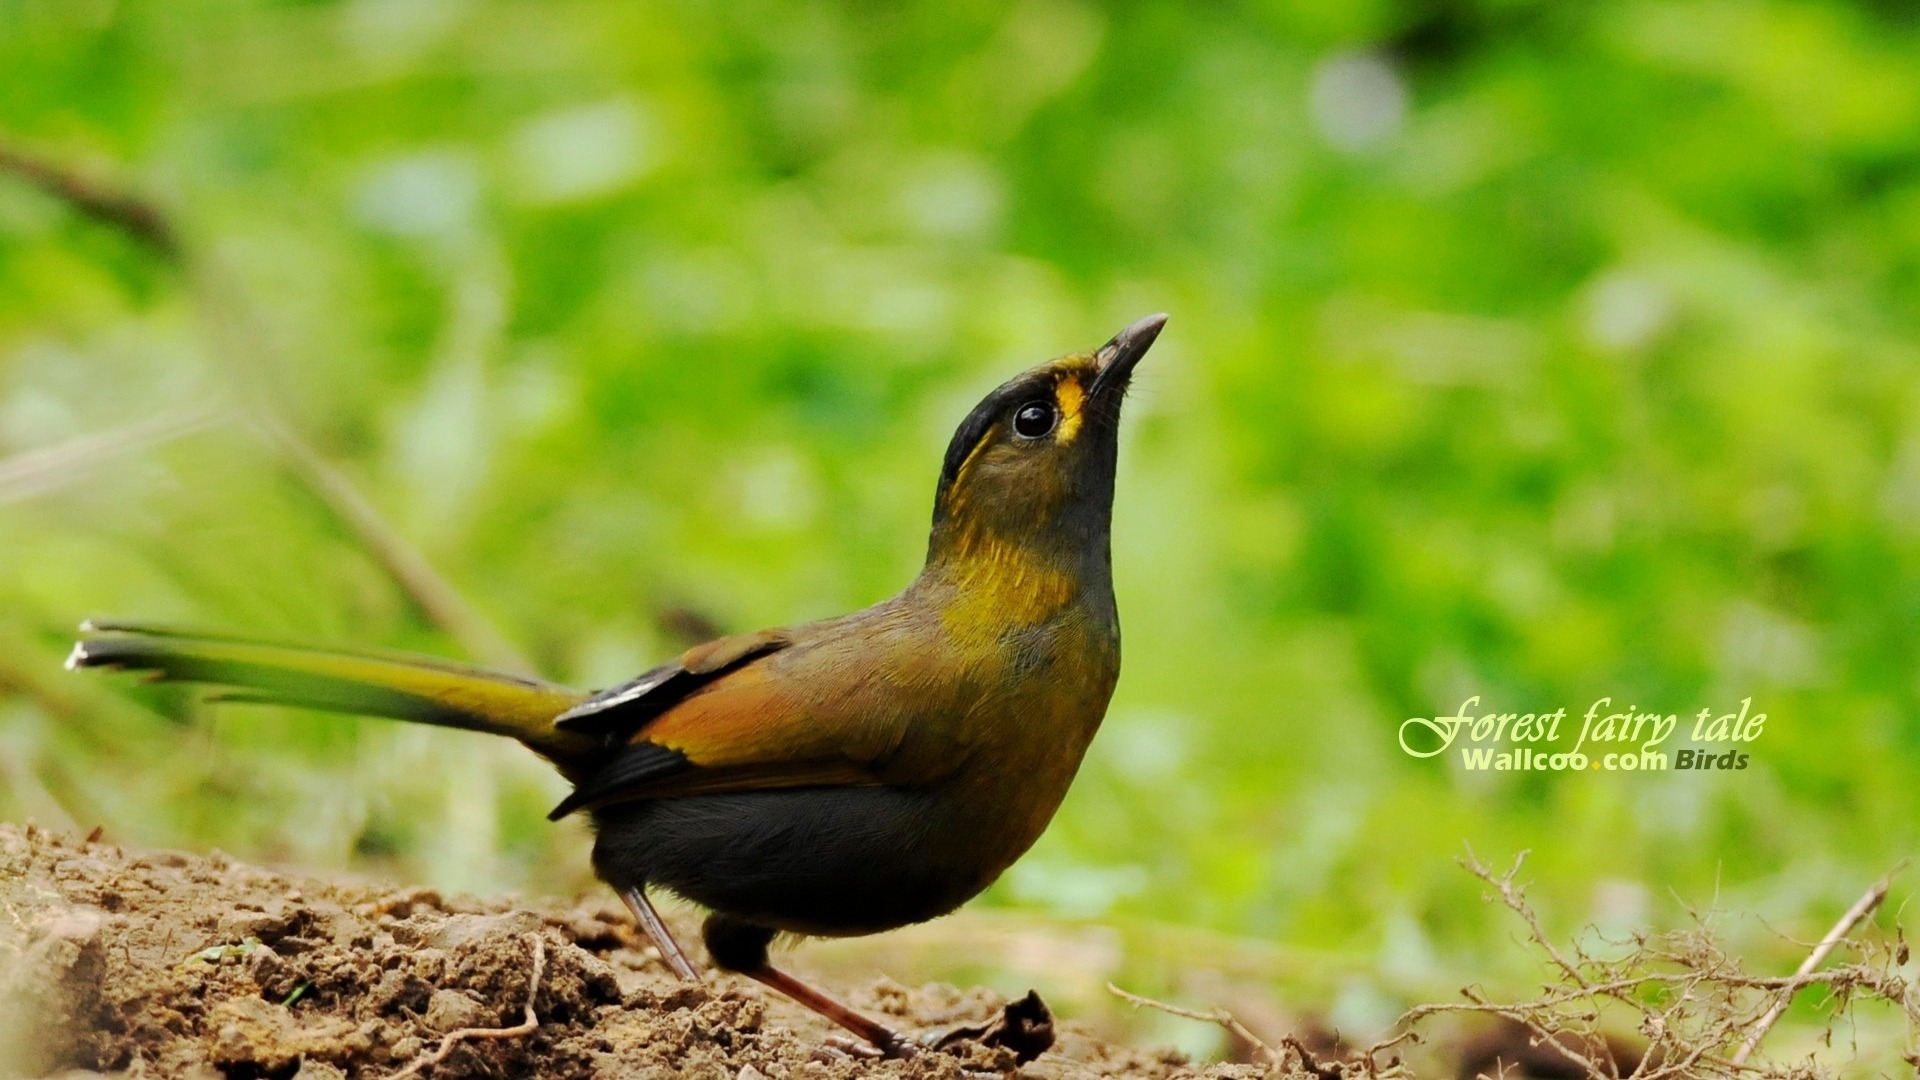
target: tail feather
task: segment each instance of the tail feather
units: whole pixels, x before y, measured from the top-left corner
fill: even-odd
[[[428,657],[373,650],[317,648],[255,640],[232,635],[101,620],[81,624],[81,638],[66,661],[69,669],[98,667],[143,672],[157,680],[205,683],[225,687],[214,699],[272,703],[338,712],[385,717],[508,736],[562,765],[595,752],[597,741],[553,726],[554,719],[589,695],[563,686]]]

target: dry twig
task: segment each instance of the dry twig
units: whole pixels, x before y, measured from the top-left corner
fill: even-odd
[[[1523,861],[1498,874],[1469,855],[1462,865],[1491,886],[1501,901],[1527,924],[1530,947],[1543,951],[1560,973],[1560,982],[1532,1001],[1490,1002],[1471,986],[1464,991],[1468,1002],[1416,1006],[1401,1017],[1402,1029],[1438,1013],[1477,1013],[1500,1017],[1525,1027],[1535,1045],[1548,1045],[1594,1080],[1608,1080],[1632,1066],[1636,1080],[1788,1074],[1779,1068],[1748,1063],[1746,1059],[1798,989],[1825,985],[1842,1007],[1859,994],[1891,1004],[1904,1013],[1911,1033],[1920,1033],[1920,998],[1897,969],[1905,963],[1905,943],[1855,942],[1865,957],[1859,962],[1822,971],[1815,969],[1884,898],[1890,882],[1884,878],[1854,905],[1791,977],[1749,975],[1705,927],[1710,914],[1693,913],[1699,926],[1659,936],[1635,935],[1621,956],[1602,960],[1587,955],[1576,943],[1569,952],[1553,946],[1515,879]],[[1624,1012],[1639,1017],[1639,1029],[1648,1041],[1637,1062],[1617,1060],[1600,1027],[1603,1011]],[[1818,1068],[1795,1067],[1793,1076],[1825,1076]],[[1733,1057],[1720,1052],[1737,1042],[1742,1050]]]
[[[1883,903],[1887,896],[1892,878],[1905,864],[1904,859],[1864,893],[1829,930],[1797,969],[1793,978],[1797,984],[1811,976],[1841,940]],[[1791,1002],[1798,984],[1784,990],[1743,1041],[1731,1060],[1735,1066],[1743,1065]]]
[[[1514,881],[1530,852],[1529,848],[1517,852],[1513,865],[1505,874],[1496,876],[1474,856],[1472,849],[1468,846],[1465,864],[1470,871],[1497,890],[1503,903],[1521,917],[1527,924],[1531,938],[1576,985],[1584,988],[1588,986],[1587,980],[1576,964],[1568,960],[1554,945],[1529,905],[1524,903]]]
[[[1217,1008],[1208,1013],[1166,1003],[1129,992],[1108,981],[1106,988],[1110,993],[1136,1007],[1148,1007],[1177,1017],[1215,1024],[1248,1044],[1271,1064],[1278,1064],[1282,1059],[1281,1051],[1257,1035],[1226,1010]],[[1290,1044],[1297,1047],[1297,1043],[1289,1039]]]

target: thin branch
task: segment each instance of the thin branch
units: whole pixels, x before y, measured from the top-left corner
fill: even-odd
[[[1380,1055],[1404,1043],[1419,1043],[1421,1039],[1420,1035],[1410,1027],[1389,1038],[1378,1041],[1363,1052],[1362,1063],[1369,1077],[1379,1077],[1382,1066],[1376,1059]],[[1389,1061],[1387,1067],[1392,1068],[1397,1062]]]
[[[266,337],[251,326],[236,326],[229,310],[245,313],[244,305],[232,297],[233,290],[222,288],[216,268],[201,260],[190,260],[167,214],[149,201],[12,149],[0,138],[0,172],[11,172],[81,212],[153,246],[164,258],[194,272],[188,276],[192,294],[209,329],[216,357],[222,361],[248,410],[295,476],[310,488],[418,607],[424,617],[454,638],[478,661],[528,674],[535,666],[450,584],[418,549],[406,541],[348,478],[302,438],[281,417],[261,388],[256,355]],[[11,478],[0,472],[0,501],[6,498],[4,483]]]
[[[1513,882],[1531,851],[1523,849],[1516,854],[1513,864],[1504,874],[1496,876],[1490,868],[1478,861],[1469,844],[1465,864],[1470,872],[1496,889],[1503,903],[1526,922],[1531,938],[1578,988],[1586,999],[1591,1000],[1594,995],[1591,985],[1577,963],[1571,961],[1554,945],[1537,916]],[[1534,1014],[1510,1018],[1519,1020],[1540,1039],[1596,1077],[1612,1077],[1618,1074],[1610,1055],[1605,1055],[1605,1068],[1582,1051],[1561,1041],[1563,1033],[1543,1023]]]
[[[1217,1025],[1248,1044],[1271,1064],[1279,1064],[1283,1058],[1280,1050],[1260,1037],[1225,1009],[1217,1008],[1209,1013],[1170,1004],[1129,992],[1108,981],[1106,985],[1108,992],[1136,1007],[1148,1007],[1174,1016]]]
[[[1886,900],[1892,877],[1906,864],[1904,859],[1866,891],[1829,930],[1800,965],[1794,976],[1795,981],[1811,975],[1846,935]],[[1742,1065],[1748,1058],[1789,1005],[1798,987],[1794,986],[1780,994],[1742,1043],[1732,1058],[1734,1065]]]
[[[1530,853],[1526,848],[1518,852],[1513,865],[1504,875],[1495,876],[1490,868],[1479,862],[1469,845],[1465,862],[1469,871],[1498,890],[1503,903],[1522,917],[1527,924],[1533,939],[1565,974],[1584,989],[1588,982],[1577,965],[1571,962],[1554,946],[1537,917],[1515,888],[1513,882]]]
[[[492,1028],[461,1028],[445,1035],[434,1050],[424,1054],[390,1076],[387,1080],[400,1080],[404,1077],[414,1076],[446,1059],[458,1044],[474,1040],[498,1040],[527,1037],[539,1029],[535,1004],[544,970],[546,954],[542,938],[536,934],[528,934],[532,952],[530,981],[522,1023],[510,1027]]]
[[[1531,1008],[1552,1008],[1602,997],[1621,997],[1642,986],[1661,985],[1685,986],[1709,980],[1724,986],[1767,991],[1790,995],[1807,986],[1836,984],[1857,981],[1860,973],[1852,967],[1823,972],[1804,972],[1788,977],[1750,977],[1727,973],[1679,972],[1652,972],[1545,995],[1518,1004]],[[1414,1006],[1401,1016],[1402,1023],[1444,1012],[1495,1012],[1508,1007],[1477,1000],[1463,1003],[1431,1003]]]
[[[38,188],[82,214],[114,228],[152,247],[170,261],[179,261],[182,252],[178,236],[163,211],[152,202],[116,189],[29,154],[0,140],[0,172],[9,173]]]

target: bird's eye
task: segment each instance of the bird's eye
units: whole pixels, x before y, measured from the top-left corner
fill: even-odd
[[[1045,436],[1053,430],[1058,420],[1057,410],[1051,402],[1043,401],[1032,401],[1021,406],[1014,415],[1013,422],[1014,431],[1020,436],[1029,439],[1037,439]]]

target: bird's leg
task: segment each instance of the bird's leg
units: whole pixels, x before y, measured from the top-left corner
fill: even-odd
[[[766,952],[777,931],[717,913],[707,919],[703,928],[703,939],[716,966],[747,976],[784,995],[853,1033],[877,1048],[888,1057],[902,1058],[914,1056],[919,1050],[890,1029],[790,975],[771,966]]]
[[[739,972],[786,996],[857,1035],[880,1050],[885,1056],[895,1058],[912,1057],[919,1051],[895,1032],[787,973],[764,964],[758,968]]]
[[[627,886],[616,889],[619,895],[655,946],[664,962],[683,980],[697,983],[701,981],[698,973],[647,898],[642,886]]]

